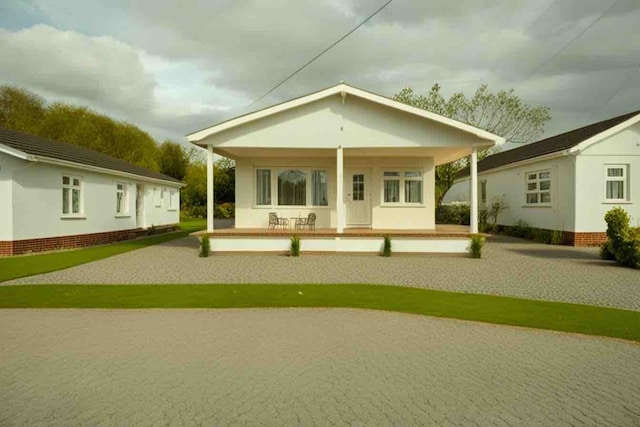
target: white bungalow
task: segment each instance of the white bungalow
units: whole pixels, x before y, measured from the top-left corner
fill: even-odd
[[[342,83],[323,90],[226,121],[188,135],[188,141],[208,149],[208,232],[213,234],[212,251],[260,250],[286,250],[289,246],[289,236],[301,230],[268,231],[270,211],[287,220],[292,228],[296,218],[305,217],[310,213],[317,214],[316,231],[304,231],[303,250],[324,251],[379,251],[381,235],[391,234],[395,239],[394,251],[421,252],[460,252],[465,250],[469,233],[477,232],[477,193],[473,201],[473,219],[469,230],[436,230],[434,208],[435,166],[469,155],[475,167],[477,151],[501,142],[502,138],[466,124],[369,92]],[[236,230],[213,230],[213,153],[236,160]],[[473,168],[472,179],[477,178]]]
[[[157,232],[171,229],[179,222],[181,182],[173,178],[85,148],[7,129],[0,128],[0,256],[81,247],[129,239],[146,234],[151,227]]]

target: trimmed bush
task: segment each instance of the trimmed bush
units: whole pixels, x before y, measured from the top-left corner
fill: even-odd
[[[609,261],[614,261],[616,260],[615,255],[609,248],[609,243],[608,241],[601,244],[599,254],[601,259]]]
[[[562,245],[564,242],[564,235],[563,231],[559,230],[553,230],[551,236],[551,242],[549,242],[553,245]]]
[[[518,237],[528,239],[532,239],[532,230],[530,226],[526,222],[522,220],[518,220],[518,221],[510,230],[510,235],[514,237]]]
[[[205,234],[201,236],[200,241],[200,250],[199,257],[208,257],[210,253],[210,238],[208,234]]]
[[[235,217],[235,204],[233,203],[226,202],[221,204],[216,204],[214,208],[214,218],[222,218],[226,219]]]
[[[606,245],[606,249],[609,253],[604,253],[601,249],[601,256],[608,256],[613,255],[618,263],[624,266],[640,269],[640,228],[632,228],[629,226],[630,220],[629,214],[621,207],[617,207],[608,211],[605,216],[605,220],[607,223],[607,229],[606,233],[608,238]]]
[[[391,238],[390,236],[384,236],[384,240],[383,244],[382,255],[384,257],[390,257],[391,255],[391,251],[392,247]]]
[[[299,257],[300,255],[300,237],[298,236],[291,236],[291,241],[290,256],[295,257]]]
[[[478,259],[482,257],[482,248],[485,242],[485,237],[478,235],[473,235],[470,240],[470,245],[469,250],[471,254],[472,258]]]
[[[452,204],[442,205],[436,210],[436,222],[442,224],[470,225],[470,205],[467,203],[450,203]]]

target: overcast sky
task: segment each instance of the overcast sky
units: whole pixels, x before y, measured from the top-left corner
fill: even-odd
[[[344,34],[385,2],[381,0],[179,0],[132,1],[128,0],[0,0],[0,84],[20,85],[51,100],[70,101],[139,125],[159,140],[167,138],[183,141],[185,134],[235,115],[335,84],[342,81],[389,97],[407,85],[422,93],[438,81],[447,95],[460,90],[471,95],[479,85],[486,82],[493,91],[513,88],[526,103],[551,107],[552,122],[546,127],[545,137],[640,108],[640,0],[396,0],[363,27],[257,105],[248,106],[278,82]]]

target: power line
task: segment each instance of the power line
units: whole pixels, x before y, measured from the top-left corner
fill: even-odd
[[[618,3],[618,0],[615,0],[608,8],[587,26],[575,37],[562,47],[530,73],[527,76],[520,80],[520,84],[536,74],[539,70],[543,68],[557,56],[570,46],[576,41],[588,30],[601,20],[604,16],[608,14],[611,9]]]
[[[296,70],[279,83],[273,87],[249,105],[248,107],[252,106],[264,98],[277,89],[301,71],[320,57],[356,31],[365,24],[376,15],[389,5],[393,0],[388,0],[387,2],[370,15],[363,21],[321,52]]]
[[[615,92],[598,108],[592,113],[591,117],[593,118],[611,102],[624,88],[631,79],[640,69],[640,62],[633,68],[637,68],[629,72],[627,76],[623,81]]]

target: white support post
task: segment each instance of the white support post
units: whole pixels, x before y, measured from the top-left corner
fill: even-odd
[[[213,163],[214,156],[212,146],[208,144],[207,149],[207,231],[211,232],[214,231],[214,161]]]
[[[337,233],[343,233],[345,221],[345,215],[343,189],[344,189],[343,180],[343,150],[342,146],[338,146],[337,151],[336,173],[337,175],[336,202],[337,224]]]
[[[472,150],[470,162],[470,194],[471,198],[470,223],[470,232],[476,234],[474,233],[478,233],[478,188],[477,165],[477,151],[476,147],[473,147]]]

